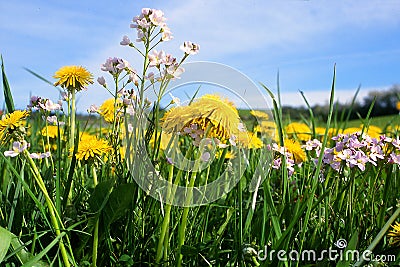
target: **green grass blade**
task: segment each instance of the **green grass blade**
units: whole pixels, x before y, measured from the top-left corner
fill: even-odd
[[[32,199],[35,203],[37,208],[39,209],[42,214],[48,225],[51,225],[47,218],[45,210],[45,208],[40,200],[37,198],[35,193],[33,192],[32,191],[29,186],[14,167],[9,159],[4,156],[3,153],[0,153],[0,155],[4,160],[4,161],[7,165],[9,169],[13,174],[19,180],[23,186],[24,189]]]
[[[314,114],[312,108],[309,103],[303,91],[300,91],[300,93],[302,97],[306,104],[307,108],[309,112],[311,123],[311,125],[312,135],[314,139],[316,135],[315,128],[316,128],[315,123],[315,119]]]
[[[390,227],[396,219],[396,218],[400,216],[400,207],[398,207],[396,211],[393,214],[388,220],[384,226],[380,231],[372,242],[368,247],[367,250],[372,251],[373,251],[380,241],[385,235],[387,231],[388,231]],[[353,266],[362,266],[362,264],[364,261],[365,260],[361,257],[357,263]]]
[[[2,79],[4,96],[5,98],[6,106],[8,113],[10,113],[14,111],[15,109],[14,103],[7,77],[5,73],[5,71],[3,59],[1,55],[0,54],[1,61],[1,65]]]
[[[61,238],[67,233],[63,232],[55,238],[51,243],[38,254],[32,258],[21,267],[24,267],[37,266],[37,265],[41,258],[47,254],[53,247],[59,243]],[[41,264],[40,266],[42,266]]]
[[[59,90],[60,93],[63,91],[56,86],[53,85],[55,84],[45,78],[39,74],[28,68],[24,68],[25,70],[37,78],[54,87],[58,90]]]
[[[273,102],[274,110],[275,121],[278,128],[278,131],[280,144],[282,147],[284,143],[283,138],[283,125],[282,121],[281,108],[278,104],[274,95],[271,90],[267,88],[264,84],[261,83],[261,85],[267,92],[270,96]]]
[[[312,209],[312,204],[314,195],[318,185],[320,171],[322,167],[322,162],[324,153],[321,152],[318,158],[318,162],[315,171],[314,177],[312,182],[311,189],[308,196],[307,205],[307,209],[304,220],[304,229],[301,234],[300,241],[300,252],[303,248],[303,246],[305,239],[305,235],[307,231],[310,217]],[[330,101],[328,117],[324,136],[321,148],[323,152],[327,144],[328,133],[332,118],[334,105],[334,96],[336,76],[336,67],[334,67],[332,84],[331,89],[330,97]]]
[[[29,242],[24,243],[15,235],[12,233],[1,227],[0,226],[0,231],[6,231],[11,238],[10,241],[10,247],[13,251],[4,258],[5,262],[6,261],[11,257],[16,257],[21,263],[22,264],[26,263],[31,260],[33,256],[26,248],[27,246],[31,244],[32,241],[27,241]],[[42,261],[36,260],[37,261],[33,264],[28,265],[28,266],[41,267],[46,267],[50,266],[46,263]],[[41,237],[47,233],[45,232],[46,233],[42,233],[39,237]]]
[[[361,84],[357,89],[356,92],[353,97],[350,107],[348,109],[347,115],[345,120],[344,121],[344,125],[343,123],[342,129],[345,129],[347,126],[347,124],[350,119],[350,117],[357,99],[359,92],[361,88]]]

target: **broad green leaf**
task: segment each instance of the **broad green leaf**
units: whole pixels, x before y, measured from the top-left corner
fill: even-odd
[[[1,239],[0,246],[0,263],[2,262],[9,248],[11,242],[12,234],[7,230],[1,227],[0,228],[0,241]]]
[[[35,257],[30,253],[26,249],[25,245],[15,235],[4,228],[0,227],[0,264],[4,259],[5,255],[11,245],[13,251],[8,257],[14,254],[19,260],[21,264],[25,264],[30,261],[32,263],[26,266],[34,267],[48,267],[49,265],[43,262],[38,260],[32,261]]]
[[[119,259],[119,262],[125,262],[126,265],[131,266],[135,263],[134,262],[132,258],[128,255],[127,254],[123,254]]]
[[[91,213],[96,213],[102,210],[106,204],[108,200],[111,191],[114,184],[114,180],[110,179],[112,180],[107,180],[98,184],[95,188],[91,196],[88,200],[89,205]]]
[[[356,249],[358,241],[358,232],[359,231],[355,230],[352,235],[352,236],[343,253],[344,256],[342,260],[338,262],[337,267],[346,267],[351,266],[351,260],[352,262],[351,255],[353,254],[349,254],[349,258],[347,258],[348,252],[349,251],[353,251]]]
[[[105,224],[108,226],[117,220],[124,215],[126,211],[130,206],[133,201],[134,192],[135,186],[134,184],[122,184],[114,189],[110,195],[107,203],[103,211],[103,215],[105,220]]]

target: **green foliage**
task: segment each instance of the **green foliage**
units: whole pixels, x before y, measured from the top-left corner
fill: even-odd
[[[2,262],[9,248],[11,241],[12,238],[12,234],[8,231],[2,227],[0,227],[0,241],[1,239],[0,246],[0,263]]]
[[[1,71],[2,79],[3,91],[5,99],[7,111],[11,113],[12,112],[15,110],[14,103],[7,77],[5,71],[4,64],[2,56],[0,56],[1,62]]]

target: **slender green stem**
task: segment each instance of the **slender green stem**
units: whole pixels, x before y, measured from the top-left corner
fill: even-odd
[[[243,238],[243,205],[242,207],[243,199],[243,194],[242,189],[243,191],[242,184],[242,179],[240,179],[238,185],[238,195],[239,215],[239,236],[238,240],[239,244],[238,243],[239,258],[238,260],[239,266],[242,266],[242,262],[241,258],[242,254]],[[239,169],[239,173],[241,173],[240,171]]]
[[[148,65],[148,55],[150,51],[149,47],[150,45],[150,44],[147,39],[147,41],[145,45],[145,51],[144,58],[142,75],[142,79],[143,79],[140,86],[139,97],[139,108],[143,108],[144,94],[145,79]]]
[[[187,219],[189,214],[190,208],[190,204],[192,200],[193,194],[193,189],[194,185],[197,175],[197,171],[201,162],[199,156],[195,163],[187,189],[187,194],[180,225],[179,224],[178,235],[178,248],[177,267],[180,267],[182,264],[183,255],[181,253],[181,249],[185,241],[185,235],[187,223]],[[199,154],[200,155],[204,152],[200,150]]]
[[[159,263],[162,257],[163,253],[163,245],[165,236],[168,229],[169,224],[170,220],[170,215],[172,206],[171,205],[167,203],[165,209],[165,213],[158,243],[157,250],[156,259],[156,263]],[[169,177],[168,181],[169,183],[169,187],[167,193],[167,200],[169,201],[171,194],[172,189],[171,187],[173,175],[174,165],[170,163],[169,170]]]
[[[57,219],[58,215],[59,214],[56,215],[55,207],[48,193],[43,180],[38,169],[36,165],[30,156],[28,151],[26,149],[24,152],[25,157],[27,160],[30,166],[36,181],[43,194],[45,198],[46,203],[49,210],[50,215],[52,224],[53,224],[54,229],[57,236],[60,236],[61,234],[59,223]],[[63,242],[62,238],[60,238],[59,246],[63,260],[65,266],[67,267],[71,266],[69,260],[67,252]]]
[[[93,236],[93,242],[92,261],[92,267],[96,267],[97,265],[98,244],[98,240],[99,222],[99,218],[96,218],[96,221]],[[94,187],[96,187],[98,183],[95,164],[92,167],[93,179]]]
[[[181,249],[185,241],[185,236],[187,221],[188,216],[190,208],[190,201],[192,200],[194,183],[196,179],[197,172],[193,172],[191,176],[191,179],[189,183],[186,201],[185,206],[183,210],[183,213],[180,226],[179,225],[178,236],[179,240],[178,241],[178,258],[177,267],[181,267],[182,266],[182,262],[183,256],[181,253]]]
[[[75,89],[72,89],[71,92],[71,105],[70,124],[70,134],[69,138],[70,138],[69,142],[69,146],[70,148],[74,148],[75,134],[76,113],[76,94]]]
[[[70,126],[69,145],[69,149],[74,149],[75,134],[76,112],[76,100],[75,89],[72,89],[71,92],[71,101],[70,120]],[[73,180],[72,178],[70,189],[68,195],[68,204],[72,204],[73,192]]]

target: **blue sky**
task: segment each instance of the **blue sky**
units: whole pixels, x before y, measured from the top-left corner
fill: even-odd
[[[365,1],[353,0],[349,1],[293,0],[275,1],[253,0],[208,1],[204,0],[166,1],[157,0],[151,1],[96,1],[92,0],[74,1],[16,0],[18,1],[0,1],[0,52],[4,58],[7,75],[18,107],[23,109],[28,103],[29,95],[37,95],[58,100],[58,94],[56,90],[25,71],[24,67],[29,68],[52,81],[54,72],[63,65],[84,65],[97,77],[101,75],[100,66],[106,58],[117,56],[125,58],[134,66],[139,59],[133,50],[119,45],[123,35],[129,35],[133,41],[137,33],[129,27],[132,18],[139,13],[142,7],[149,7],[163,10],[175,38],[161,47],[180,58],[179,45],[188,39],[201,45],[200,53],[192,57],[189,61],[210,61],[222,63],[237,69],[257,83],[261,82],[276,91],[277,75],[279,71],[283,103],[297,106],[303,104],[298,91],[302,90],[312,104],[326,102],[329,96],[334,64],[336,64],[337,76],[336,82],[337,98],[342,102],[349,101],[357,87],[361,85],[360,98],[372,90],[386,89],[400,81],[400,5],[397,0]],[[93,84],[87,91],[80,93],[78,107],[84,112],[91,104],[99,104],[110,95],[97,84]],[[0,95],[0,106],[4,104],[4,96]]]

